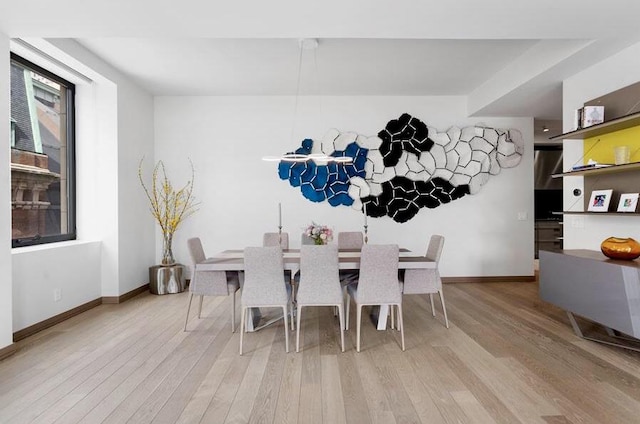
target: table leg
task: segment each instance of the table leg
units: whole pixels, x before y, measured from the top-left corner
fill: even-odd
[[[247,332],[252,332],[256,331],[262,317],[261,312],[259,308],[249,308],[248,317],[248,319],[246,323],[247,328]]]
[[[389,306],[387,305],[381,305],[379,309],[378,319],[377,324],[377,330],[386,330],[387,318],[388,318],[389,310]]]

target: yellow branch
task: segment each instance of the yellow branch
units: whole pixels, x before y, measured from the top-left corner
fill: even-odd
[[[156,220],[160,226],[164,236],[172,236],[183,221],[197,210],[197,204],[193,195],[193,191],[195,171],[191,160],[190,163],[192,173],[191,178],[180,190],[176,191],[170,181],[166,173],[164,164],[161,160],[154,166],[150,190],[144,183],[142,166],[144,158],[139,162],[138,174],[140,182],[149,201],[151,214]]]

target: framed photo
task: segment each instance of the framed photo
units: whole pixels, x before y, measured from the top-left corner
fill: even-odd
[[[611,188],[606,190],[592,190],[591,197],[588,206],[588,211],[599,212],[607,212],[609,208],[609,204],[611,199],[613,190]]]
[[[619,212],[632,212],[632,213],[636,211],[637,204],[639,196],[639,193],[624,193],[621,194],[617,210]]]

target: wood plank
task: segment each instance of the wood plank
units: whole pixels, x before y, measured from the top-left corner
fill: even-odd
[[[385,423],[408,422],[441,423],[511,422],[542,423],[635,423],[640,411],[640,354],[597,344],[575,337],[563,311],[538,299],[537,283],[450,283],[444,287],[451,327],[445,329],[438,300],[436,318],[432,318],[428,295],[405,296],[403,300],[407,351],[400,351],[398,330],[377,331],[364,310],[361,353],[355,352],[355,307],[351,317],[352,329],[346,333],[346,352],[340,352],[338,323],[330,308],[305,308],[301,354],[295,354],[295,338],[291,335],[291,354],[284,353],[283,321],[256,333],[245,334],[245,355],[238,356],[239,333],[229,332],[229,298],[206,298],[201,320],[192,315],[188,333],[181,331],[189,294],[154,296],[144,293],[122,304],[97,307],[16,343],[18,352],[0,362],[0,422],[113,423],[229,423],[362,422]]]
[[[343,393],[340,381],[339,367],[336,355],[321,355],[322,380],[321,384],[322,392],[322,412],[323,422],[327,424],[346,424],[346,417]]]
[[[322,396],[319,336],[319,325],[318,316],[319,308],[310,308],[303,308],[301,328],[301,348],[302,360],[301,379],[298,414],[298,422],[305,423],[322,423]]]

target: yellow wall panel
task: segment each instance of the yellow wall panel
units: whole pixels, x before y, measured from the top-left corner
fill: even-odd
[[[640,126],[638,126],[598,136],[584,139],[584,153],[583,160],[585,165],[590,158],[600,163],[609,164],[614,164],[614,147],[626,145],[630,147],[630,162],[640,162]]]

